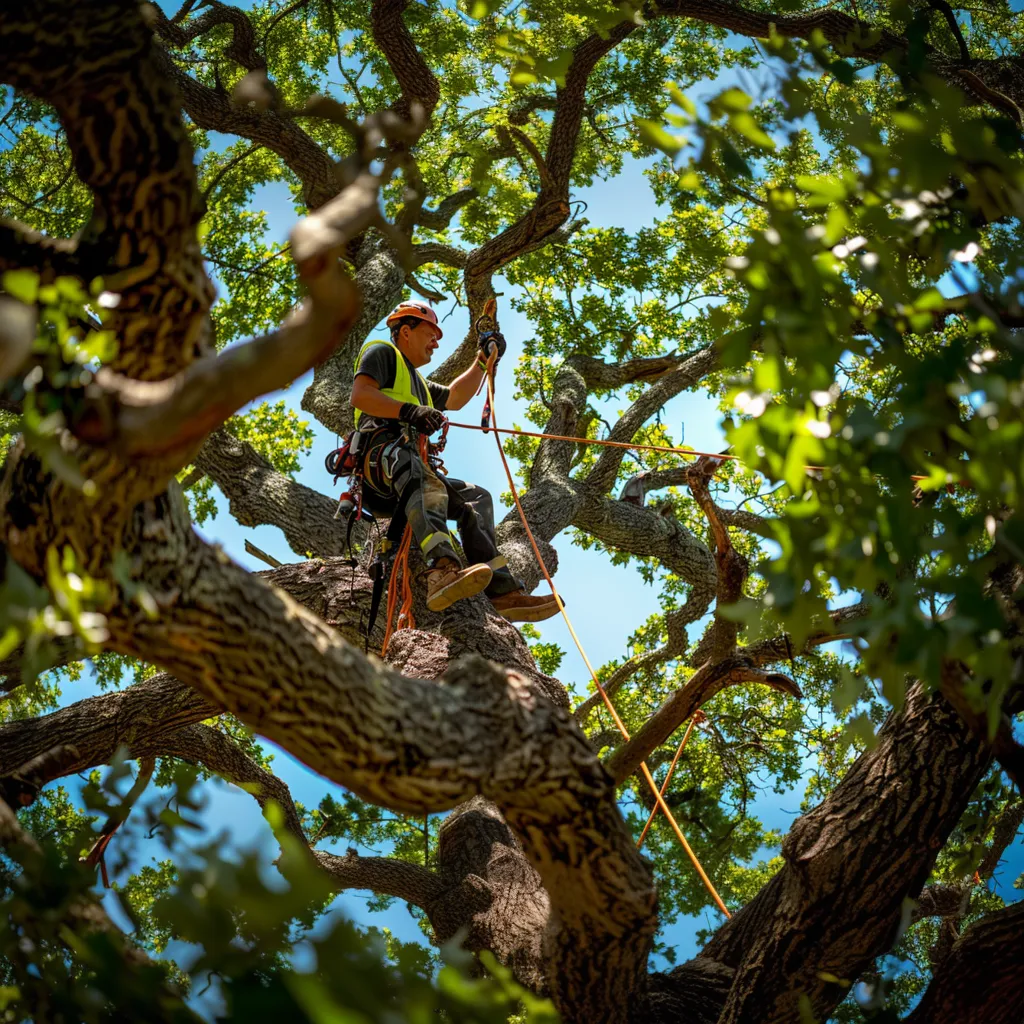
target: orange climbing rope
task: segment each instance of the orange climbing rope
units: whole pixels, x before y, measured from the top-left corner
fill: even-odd
[[[602,446],[633,450],[659,452],[692,458],[707,457],[722,461],[744,462],[738,456],[726,453],[710,453],[683,447],[649,445],[564,435],[559,435],[515,429],[476,425],[449,421],[450,426],[486,432],[490,430],[503,434],[569,442],[589,446]],[[828,467],[812,465],[805,465],[804,470],[823,472],[827,471]],[[916,481],[930,479],[926,474],[914,474],[909,479]],[[957,481],[959,486],[971,487],[969,481]]]
[[[416,623],[413,611],[413,593],[411,585],[411,576],[408,561],[412,538],[412,525],[407,523],[396,556],[388,591],[386,631],[381,650],[382,656],[386,654],[387,648],[393,633],[403,629],[416,629]],[[421,459],[426,463],[428,456],[427,438],[421,435],[419,439],[418,448]],[[395,612],[400,592],[402,600],[396,623]]]
[[[569,632],[616,726],[626,741],[630,740],[630,735],[591,664],[569,618],[545,563],[523,510],[513,476],[504,453],[499,435],[500,431],[496,422],[494,387],[494,371],[497,360],[497,353],[495,349],[487,360],[487,382],[491,421],[498,450],[518,513],[540,568],[558,605]],[[681,830],[648,768],[644,761],[640,769],[654,796],[658,808],[662,811],[705,886],[726,918],[731,916],[722,899],[704,870]]]
[[[664,797],[679,759],[686,746],[695,725],[704,720],[705,716],[701,710],[697,709],[693,714],[688,724],[683,737],[671,762],[667,773],[660,790],[660,795]],[[658,809],[657,804],[652,810],[637,843],[638,850],[642,848],[646,836],[656,816]]]

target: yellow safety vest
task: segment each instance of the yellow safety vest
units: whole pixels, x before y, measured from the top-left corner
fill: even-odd
[[[365,353],[374,345],[386,345],[394,350],[396,357],[396,371],[393,387],[380,389],[381,393],[402,403],[423,404],[414,390],[409,365],[400,351],[392,342],[380,339],[375,339],[364,343],[355,360],[354,368],[356,372]],[[434,408],[431,394],[426,381],[419,372],[415,371],[426,395],[426,403],[429,407]],[[358,408],[354,410],[354,423],[358,427],[362,412]]]

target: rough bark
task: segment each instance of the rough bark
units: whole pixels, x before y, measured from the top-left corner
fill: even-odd
[[[197,538],[173,502],[153,501],[137,509],[135,550],[140,550],[140,579],[155,593],[175,595],[155,622],[118,607],[108,614],[113,649],[155,661],[318,771],[377,804],[416,814],[446,810],[478,794],[498,804],[553,899],[544,953],[551,993],[569,1020],[610,1015],[633,1020],[634,992],[642,986],[654,923],[654,894],[648,869],[640,859],[616,807],[611,781],[565,711],[551,703],[522,677],[468,657],[449,672],[442,684],[402,676],[362,656],[322,621],[261,580],[243,572]]]
[[[953,946],[915,1009],[906,1019],[906,1024],[953,1024],[957,1022],[984,1022],[988,1024],[1018,1024],[1024,1016],[1024,948],[1020,942],[1021,930],[1024,925],[1024,902],[1018,902],[989,915],[971,926]]]
[[[948,703],[916,686],[909,691],[903,710],[892,714],[879,733],[877,745],[863,754],[824,803],[796,821],[783,843],[784,866],[753,900],[721,927],[700,956],[736,969],[736,979],[720,1016],[722,1023],[797,1020],[799,998],[806,993],[816,1017],[825,1019],[847,992],[821,975],[853,980],[891,945],[899,928],[905,900],[917,897],[939,850],[956,823],[990,761],[990,751],[973,736]]]
[[[126,689],[86,699],[42,717],[0,725],[0,778],[9,776],[27,763],[37,760],[56,747],[63,747],[67,754],[38,775],[36,782],[41,785],[61,776],[110,762],[119,748],[125,747],[134,758],[163,753],[166,739],[183,727],[216,716],[220,708],[165,672]]]
[[[345,521],[333,519],[337,506],[336,501],[276,471],[249,445],[222,429],[213,432],[194,458],[195,467],[209,475],[227,497],[231,514],[243,526],[274,525],[281,529],[291,549],[302,557],[317,556],[324,557],[341,556],[347,553],[347,533]]]

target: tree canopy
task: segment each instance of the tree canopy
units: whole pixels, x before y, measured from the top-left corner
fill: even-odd
[[[1024,188],[1024,38],[1012,6],[685,3],[613,4],[304,0],[241,4],[40,1],[0,15],[0,698],[0,1006],[11,1020],[202,1019],[541,1021],[1021,1021],[1020,904],[1003,865],[1024,819],[1021,645],[1024,283],[1019,264]],[[409,294],[456,305],[471,326],[497,291],[531,325],[503,392],[527,402],[523,430],[577,440],[506,437],[529,534],[514,507],[497,528],[502,553],[529,589],[545,587],[530,536],[553,573],[566,546],[642,574],[659,605],[597,675],[628,735],[616,728],[596,686],[573,693],[557,677],[571,656],[535,627],[514,628],[478,597],[434,614],[416,589],[416,628],[395,632],[382,658],[383,616],[365,639],[373,537],[356,529],[354,548],[309,452],[316,430],[347,434],[354,357],[390,309]],[[225,859],[212,834],[188,843],[211,776],[251,792],[281,848],[273,873],[255,855]],[[241,525],[279,528],[297,560],[249,573],[196,532],[221,504]],[[636,181],[640,170],[658,213],[638,230],[591,224],[578,193],[596,182]],[[684,458],[669,410],[684,392],[715,400],[728,449]],[[330,912],[344,890],[369,891],[379,912],[406,904],[424,930],[423,946]],[[261,738],[278,745],[325,779],[318,806],[295,801]],[[648,770],[729,912],[721,914],[663,813],[656,814]],[[285,246],[275,243],[261,197],[287,187],[297,222]],[[764,794],[797,792],[802,812],[784,834],[763,822]],[[431,375],[448,383],[476,358],[472,328]],[[668,937],[696,916],[700,954],[684,961]],[[274,395],[312,369],[299,410]]]

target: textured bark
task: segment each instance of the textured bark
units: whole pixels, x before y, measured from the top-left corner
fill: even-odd
[[[939,851],[961,814],[992,756],[941,697],[927,695],[919,684],[910,690],[902,711],[892,714],[878,735],[877,746],[861,755],[824,803],[796,821],[783,843],[784,866],[750,903],[721,927],[700,956],[736,969],[736,979],[721,1013],[721,1023],[796,1020],[800,995],[807,994],[816,1018],[826,1018],[847,990],[822,979],[821,973],[852,980],[889,948],[898,931],[905,900],[917,897]]]
[[[488,949],[513,970],[518,981],[539,993],[549,992],[548,968],[546,963],[545,932],[557,925],[551,918],[551,903],[541,878],[523,852],[522,846],[496,806],[482,797],[475,797],[450,814],[441,825],[437,864],[446,884],[444,895],[430,906],[430,918],[439,942],[447,941],[467,928],[466,946],[473,950]]]
[[[39,718],[0,725],[0,777],[9,776],[25,764],[39,758],[59,745],[70,752],[36,779],[40,785],[67,774],[110,762],[119,748],[125,747],[134,758],[163,753],[167,738],[184,727],[218,715],[220,709],[189,687],[167,674],[161,674],[126,689],[89,698]]]
[[[286,596],[234,566],[193,534],[176,503],[160,500],[138,508],[135,525],[140,578],[154,593],[175,595],[157,621],[114,608],[108,618],[113,649],[155,661],[321,773],[375,803],[410,813],[438,812],[481,794],[499,806],[553,900],[544,956],[552,995],[568,1019],[636,1019],[635,992],[642,987],[654,924],[654,893],[648,868],[639,857],[617,809],[610,780],[568,715],[518,675],[497,670],[479,659],[463,659],[440,684],[398,675],[363,657],[320,620]]]
[[[1018,902],[989,915],[971,926],[954,945],[914,1011],[906,1019],[906,1024],[1017,1024],[1024,1018],[1024,947],[1020,941],[1024,918],[1024,902]]]
[[[193,153],[178,113],[180,103],[176,92],[158,68],[159,49],[138,13],[129,4],[112,2],[75,6],[48,2],[5,11],[0,39],[0,79],[51,102],[65,127],[77,175],[94,196],[93,219],[72,253],[103,278],[106,289],[121,295],[105,326],[125,341],[110,364],[112,369],[144,381],[172,376],[205,350],[204,324],[214,292],[204,272],[195,230],[203,211],[193,167]],[[72,58],[87,50],[104,54],[103,61],[86,62]],[[145,331],[145,347],[132,343]],[[173,308],[174,316],[153,315]],[[111,150],[110,139],[120,140]],[[145,178],[146,189],[136,187]]]
[[[210,476],[227,497],[231,514],[243,526],[274,525],[281,529],[291,549],[301,556],[340,556],[347,553],[347,530],[344,520],[335,520],[336,501],[276,471],[248,444],[222,429],[213,432],[194,458],[195,467]]]

